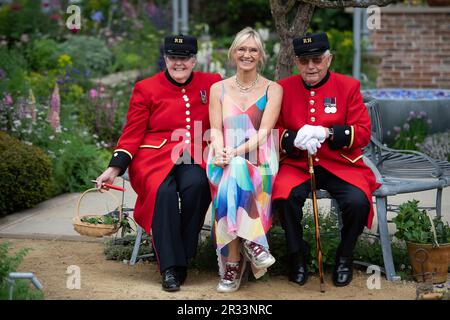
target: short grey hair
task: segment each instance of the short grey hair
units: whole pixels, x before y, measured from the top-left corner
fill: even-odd
[[[232,62],[232,57],[234,52],[239,45],[240,45],[245,41],[250,38],[254,39],[261,54],[261,57],[259,63],[261,69],[263,69],[267,59],[267,55],[264,48],[264,44],[262,39],[259,33],[254,29],[250,27],[247,27],[237,33],[228,51],[228,59]]]

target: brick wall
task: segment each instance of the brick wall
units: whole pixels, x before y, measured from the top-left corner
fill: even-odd
[[[377,88],[399,87],[410,88],[450,88],[450,7],[442,7],[438,8],[426,7],[389,7],[381,9],[381,29],[370,31],[369,40],[372,54],[379,58],[377,81]]]

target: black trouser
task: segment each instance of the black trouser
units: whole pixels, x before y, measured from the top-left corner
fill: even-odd
[[[319,166],[314,167],[317,189],[326,189],[330,194],[338,203],[342,216],[343,225],[341,231],[341,241],[336,253],[336,257],[352,257],[357,240],[367,222],[369,211],[370,213],[370,204],[366,196],[363,191],[337,177],[327,170]],[[311,190],[311,182],[309,180],[292,189],[288,199],[284,200],[277,200],[274,205],[279,213],[282,226],[285,232],[287,243],[288,253],[292,254],[300,252],[306,252],[306,243],[303,239],[303,228],[301,222],[303,215],[302,209],[306,199]]]
[[[193,258],[196,252],[198,241],[198,237],[202,227],[207,210],[211,201],[210,189],[205,171],[199,166],[195,164],[179,164],[174,167],[160,186],[158,190],[152,225],[152,235],[154,248],[158,256],[160,272],[164,272],[167,268],[177,266],[182,267],[186,267],[189,259]]]

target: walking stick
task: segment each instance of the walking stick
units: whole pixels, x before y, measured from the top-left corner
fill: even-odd
[[[320,292],[325,292],[324,274],[323,267],[323,261],[320,238],[319,220],[317,199],[316,184],[313,165],[313,161],[312,157],[308,152],[308,157],[309,171],[311,178],[311,186],[312,198],[314,217],[315,230],[316,250],[316,254],[318,263],[320,280]]]

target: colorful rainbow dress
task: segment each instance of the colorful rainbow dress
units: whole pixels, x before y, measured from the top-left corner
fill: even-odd
[[[273,182],[278,171],[278,155],[275,143],[278,139],[271,133],[263,144],[256,149],[243,156],[235,156],[225,168],[218,167],[211,163],[213,155],[211,149],[208,157],[207,174],[210,183],[212,196],[212,237],[215,244],[218,257],[220,275],[223,275],[225,262],[228,255],[228,243],[238,237],[257,243],[268,249],[266,234],[271,226],[272,219],[271,210],[271,195]],[[253,136],[257,134],[267,102],[267,92],[244,111],[226,92],[222,81],[222,92],[221,97],[224,141],[224,145],[235,148],[244,143]],[[252,267],[256,278],[262,276],[266,270],[258,270]]]

